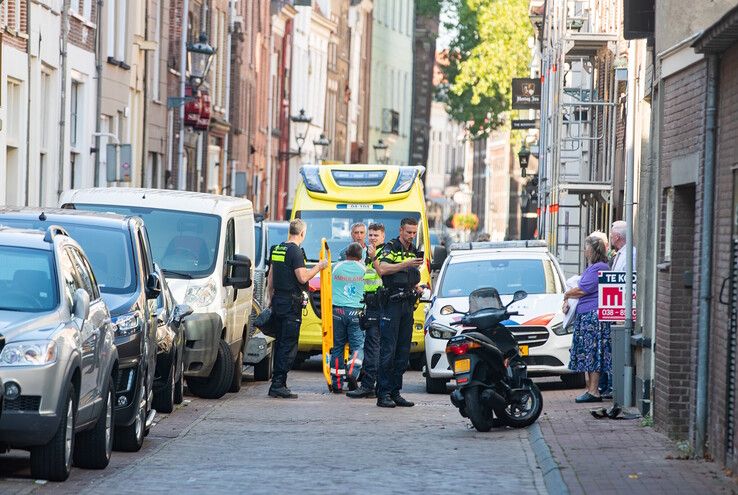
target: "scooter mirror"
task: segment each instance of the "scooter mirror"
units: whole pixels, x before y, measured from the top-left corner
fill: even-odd
[[[512,300],[505,306],[507,307],[516,302],[526,298],[527,296],[527,292],[523,290],[519,290],[514,293]]]

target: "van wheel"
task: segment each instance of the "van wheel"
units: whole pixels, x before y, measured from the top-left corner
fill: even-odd
[[[216,360],[213,366],[211,373],[208,377],[187,377],[187,384],[190,391],[197,397],[208,399],[218,399],[225,395],[231,384],[233,376],[233,358],[227,344],[220,339]]]
[[[108,382],[105,400],[101,413],[92,429],[78,434],[74,451],[74,464],[79,467],[89,469],[104,469],[109,463],[111,457],[113,445],[114,413],[115,407],[114,402],[113,375]]]
[[[273,366],[274,358],[274,347],[273,345],[268,354],[258,363],[254,367],[254,381],[267,381],[271,379],[272,375]]]
[[[236,357],[233,367],[233,373],[232,380],[230,385],[229,392],[234,393],[238,393],[241,389],[243,374],[243,346]]]
[[[64,400],[62,409],[63,415],[60,419],[58,427],[54,436],[45,446],[35,447],[31,450],[31,474],[33,478],[54,481],[64,481],[68,478],[71,471],[75,437],[74,432],[77,410],[75,389],[74,385],[70,383]]]

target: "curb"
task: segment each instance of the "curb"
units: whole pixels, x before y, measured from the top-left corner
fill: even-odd
[[[529,441],[535,454],[536,460],[541,470],[546,488],[550,495],[569,495],[570,493],[568,488],[564,481],[558,464],[554,458],[549,447],[544,438],[539,424],[536,422],[528,428],[529,437]]]

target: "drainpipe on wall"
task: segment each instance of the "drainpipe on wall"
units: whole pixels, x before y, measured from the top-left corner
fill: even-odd
[[[67,69],[67,42],[69,30],[69,20],[70,0],[64,0],[62,8],[61,19],[62,24],[61,33],[61,49],[60,53],[61,59],[61,82],[60,109],[59,124],[59,148],[58,167],[57,202],[63,191],[64,185],[65,144],[66,118],[66,101]]]
[[[269,82],[268,80],[267,125],[267,144],[266,167],[266,188],[267,199],[265,205],[272,203],[273,196],[272,185],[272,170],[273,166],[272,157],[273,110],[274,90],[274,83],[276,78],[272,71],[277,71],[274,54],[274,33],[270,31],[269,40],[269,53],[267,59],[269,63],[268,74]]]
[[[148,85],[149,63],[149,50],[141,50],[139,45],[138,52],[143,51],[144,64],[143,79],[142,135],[141,150],[141,166],[140,168],[141,174],[139,183],[141,188],[145,186],[145,180],[147,157],[147,144],[148,134],[147,130],[148,120]],[[144,19],[144,40],[148,42],[149,28],[149,6],[150,0],[145,0]],[[152,175],[152,184],[155,179]]]
[[[102,87],[102,25],[102,14],[103,0],[97,0],[96,25],[95,56],[96,80],[96,107],[95,142],[94,183],[95,188],[100,185],[100,173],[101,137]]]
[[[223,147],[223,158],[221,166],[221,193],[223,194],[228,184],[230,155],[229,151],[230,147],[230,135],[232,126],[230,126],[230,99],[231,77],[231,65],[232,45],[234,28],[235,2],[229,0],[228,5],[228,26],[226,48],[226,59],[225,81],[224,114],[225,120],[229,125],[229,130],[225,133]],[[234,191],[229,189],[228,192],[232,197]]]
[[[184,150],[185,128],[184,123],[185,105],[184,107],[186,77],[187,37],[189,5],[189,0],[183,0],[183,6],[181,24],[180,70],[180,88],[179,95],[181,99],[179,106],[179,133],[177,159],[178,172],[177,183],[177,189],[186,190],[186,170],[183,166],[184,158]]]
[[[696,389],[697,393],[695,451],[696,457],[704,457],[707,425],[707,396],[709,365],[709,328],[711,313],[712,244],[713,232],[716,134],[717,120],[717,103],[719,60],[717,55],[712,54],[707,57],[707,79],[706,102],[704,170],[703,185],[702,224],[700,236],[700,283],[699,288],[697,378]]]
[[[31,0],[26,0],[27,24],[27,32],[28,36],[27,43],[27,115],[26,138],[26,160],[25,183],[25,205],[29,206],[29,193],[30,185],[29,181],[30,165],[30,132],[31,128],[30,124],[31,118],[31,85],[32,63],[32,51],[31,46],[33,41],[33,37],[31,19],[31,11],[32,9]],[[39,205],[42,199],[39,198]]]

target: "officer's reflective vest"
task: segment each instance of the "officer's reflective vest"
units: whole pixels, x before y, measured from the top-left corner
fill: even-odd
[[[391,289],[408,289],[417,285],[420,281],[420,272],[418,268],[412,267],[393,274],[382,277],[383,285]],[[395,238],[386,245],[379,260],[394,264],[398,264],[406,260],[415,258],[417,254],[415,247],[411,245],[409,249],[404,248],[398,238]]]
[[[373,258],[367,258],[366,263],[366,271],[364,277],[364,293],[375,293],[382,285],[382,280],[381,278],[374,268],[373,263],[376,258],[376,256]],[[381,245],[377,247],[377,252],[381,252],[384,246],[385,245]]]

